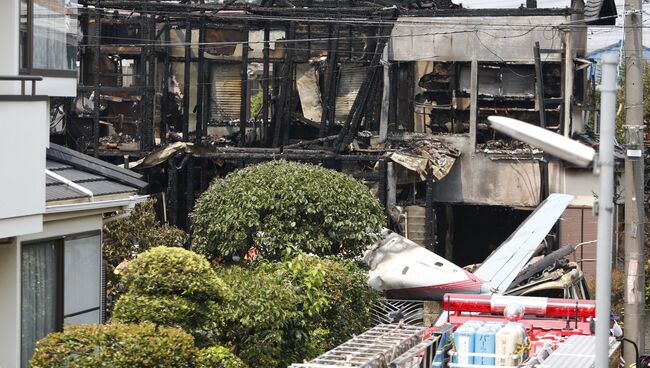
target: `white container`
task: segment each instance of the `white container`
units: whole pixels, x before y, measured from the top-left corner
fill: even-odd
[[[525,330],[521,324],[514,322],[509,322],[496,333],[496,344],[495,351],[497,355],[496,362],[496,366],[516,366],[520,364],[522,359],[521,354],[517,353],[517,348],[525,339]],[[519,356],[517,357],[511,357],[516,354]]]

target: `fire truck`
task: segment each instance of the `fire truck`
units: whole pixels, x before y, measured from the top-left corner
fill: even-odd
[[[430,368],[434,367],[465,368],[519,367],[534,368],[593,368],[595,358],[593,324],[595,316],[595,301],[518,296],[451,294],[445,294],[442,301],[445,317],[434,326],[429,328],[407,324],[402,321],[391,324],[381,324],[357,336],[328,352],[310,361],[291,365],[291,368],[322,368],[329,367],[368,368]],[[610,367],[619,367],[621,342],[612,336],[609,342]]]

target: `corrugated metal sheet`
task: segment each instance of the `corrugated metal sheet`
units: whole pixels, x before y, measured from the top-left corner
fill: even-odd
[[[237,64],[230,64],[218,63],[211,65],[210,70],[211,93],[210,100],[210,120],[216,120],[218,121],[239,119],[240,115],[241,95],[241,65]]]
[[[366,69],[364,65],[360,64],[342,64],[339,70],[340,76],[338,86],[336,101],[336,121],[345,121],[348,115],[366,75]]]

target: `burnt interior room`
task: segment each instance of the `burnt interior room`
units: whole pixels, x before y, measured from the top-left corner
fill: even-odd
[[[530,211],[503,206],[440,204],[435,207],[436,219],[436,252],[460,266],[464,266],[482,262],[495,249],[513,233],[520,224],[530,215]]]

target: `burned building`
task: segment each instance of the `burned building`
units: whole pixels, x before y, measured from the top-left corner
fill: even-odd
[[[446,0],[415,1],[393,0],[277,0],[181,2],[157,2],[126,0],[81,0],[80,19],[82,37],[79,47],[80,76],[77,99],[62,106],[67,127],[59,139],[81,151],[114,161],[124,161],[146,172],[157,191],[163,192],[168,222],[183,226],[197,195],[205,189],[212,178],[249,164],[279,158],[317,163],[346,172],[367,182],[385,205],[394,225],[415,240],[451,258],[475,246],[478,239],[500,243],[550,191],[577,195],[572,211],[591,207],[596,181],[590,172],[547,157],[543,153],[495,133],[486,123],[489,114],[518,118],[568,136],[584,132],[592,107],[585,51],[587,22],[604,18],[602,0],[574,1],[566,8],[465,9]],[[477,258],[489,253],[489,244],[482,244]]]

